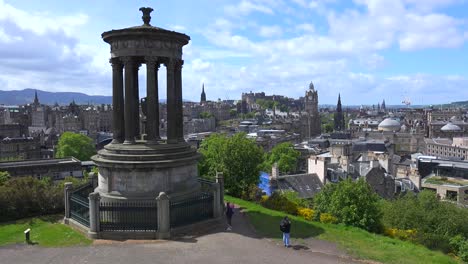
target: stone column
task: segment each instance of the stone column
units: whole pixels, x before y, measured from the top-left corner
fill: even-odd
[[[159,63],[156,57],[145,57],[147,72],[147,98],[146,102],[147,108],[147,119],[146,123],[147,141],[153,143],[160,139],[159,130],[159,109],[158,86],[158,75]]]
[[[174,76],[175,70],[174,71],[175,65],[175,60],[170,58],[165,62],[167,73],[167,143],[173,144],[178,142],[177,137],[177,99],[177,95],[175,87],[175,80]]]
[[[224,210],[224,180],[223,173],[221,172],[216,172],[216,183],[220,184],[219,185],[220,193],[219,201],[222,205]]]
[[[175,71],[174,75],[175,79],[175,85],[176,107],[176,135],[177,139],[180,143],[184,141],[183,122],[183,108],[182,87],[182,72],[183,60],[177,60],[175,66]]]
[[[158,231],[158,239],[165,239],[170,238],[170,204],[169,197],[164,192],[160,192],[159,196],[156,199],[157,203],[157,207]]]
[[[124,133],[125,129],[124,124],[124,97],[123,92],[124,94],[123,87],[123,63],[117,58],[109,60],[112,66],[113,75],[112,79],[113,89],[113,98],[112,96],[113,104],[113,139],[112,143],[122,143],[124,140]]]
[[[89,237],[92,238],[98,238],[98,234],[100,230],[100,215],[99,210],[100,196],[98,192],[92,192],[94,193],[90,193],[88,197],[89,201],[89,214],[90,228],[88,232]]]
[[[140,110],[139,89],[139,81],[138,74],[139,68],[141,65],[138,61],[133,69],[134,70],[133,77],[134,85],[133,83],[134,89],[134,102],[135,100],[134,116],[136,125],[135,126],[135,135],[137,139],[140,139]]]
[[[123,57],[122,60],[124,64],[125,72],[125,104],[124,106],[125,110],[124,114],[125,126],[125,139],[124,144],[131,144],[135,143],[135,131],[136,121],[134,116],[135,102],[134,97],[135,99],[134,78],[134,69],[136,66],[136,62],[130,57]]]
[[[64,197],[65,215],[65,219],[71,218],[70,217],[70,198],[71,192],[73,188],[73,183],[71,182],[66,182],[64,185]]]

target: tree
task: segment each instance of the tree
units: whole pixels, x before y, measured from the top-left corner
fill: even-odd
[[[90,160],[91,156],[97,153],[96,152],[94,144],[92,139],[84,135],[70,132],[65,132],[60,136],[57,147],[56,158],[70,157],[71,156],[83,161]]]
[[[327,184],[314,198],[314,207],[317,217],[322,213],[329,213],[338,218],[338,222],[348,225],[365,229],[369,231],[380,231],[381,227],[381,213],[379,205],[380,198],[377,195],[363,178],[356,181],[348,179],[337,184]]]
[[[257,146],[253,140],[247,138],[245,133],[239,133],[229,138],[225,135],[217,134],[212,135],[203,141],[199,150],[203,157],[199,164],[199,168],[200,174],[204,177],[213,179],[218,171],[223,172],[226,192],[232,195],[239,197],[247,194],[250,187],[257,184],[259,179],[260,164],[263,162],[263,152],[261,148]]]
[[[202,112],[199,114],[199,118],[204,119],[214,117],[212,113],[206,112]]]
[[[277,162],[279,171],[283,173],[290,173],[295,171],[298,159],[300,156],[300,152],[294,149],[292,144],[289,142],[285,142],[275,146],[270,153],[266,155],[265,164],[264,169],[270,171],[273,164]]]

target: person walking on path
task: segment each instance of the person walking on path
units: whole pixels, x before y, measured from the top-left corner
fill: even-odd
[[[232,217],[234,213],[233,206],[228,202],[227,201],[226,208],[226,216],[228,225],[227,230],[232,230]]]
[[[283,239],[284,245],[285,247],[289,247],[289,246],[290,233],[291,223],[288,217],[286,215],[281,222],[280,225],[280,229],[283,233]]]

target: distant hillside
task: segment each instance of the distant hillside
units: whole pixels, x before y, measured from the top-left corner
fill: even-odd
[[[39,90],[37,90],[38,98],[40,103],[43,104],[52,105],[56,103],[63,105],[70,104],[74,100],[78,104],[112,104],[112,96],[91,96],[83,93],[73,92],[50,92]],[[34,101],[35,89],[23,89],[25,90],[0,91],[0,104],[9,105],[21,105],[31,103]]]

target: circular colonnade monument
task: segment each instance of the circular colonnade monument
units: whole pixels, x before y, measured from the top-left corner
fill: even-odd
[[[111,51],[113,106],[113,141],[101,150],[92,158],[99,168],[97,191],[103,201],[140,200],[154,200],[162,191],[172,197],[185,196],[199,191],[200,187],[198,179],[197,161],[200,155],[184,140],[183,129],[182,72],[182,49],[190,40],[190,36],[150,25],[152,8],[139,8],[143,13],[143,25],[123,29],[107,31],[102,34],[103,40],[110,45]],[[139,69],[142,64],[146,64],[146,122],[145,135],[139,130],[140,108],[139,88],[138,77]],[[167,140],[160,138],[159,88],[167,90]],[[166,67],[166,79],[167,87],[159,87],[158,71],[161,66]]]

